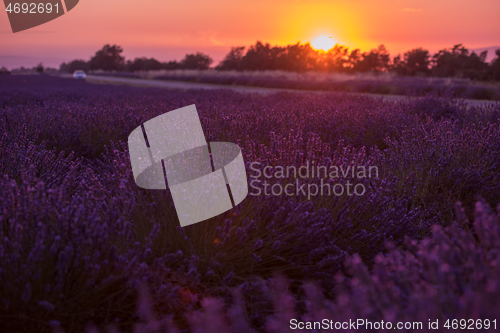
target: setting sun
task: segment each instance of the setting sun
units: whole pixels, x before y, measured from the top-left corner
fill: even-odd
[[[311,45],[314,49],[319,50],[327,51],[333,47],[336,43],[334,39],[330,36],[323,35],[318,37],[311,42]]]

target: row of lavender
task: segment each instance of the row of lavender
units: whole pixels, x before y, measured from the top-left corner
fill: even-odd
[[[371,99],[347,96],[282,94],[264,97],[238,94],[228,91],[170,91],[124,87],[101,87],[49,77],[11,77],[0,80],[0,170],[2,174],[0,189],[0,317],[12,331],[50,331],[50,325],[80,332],[90,320],[98,326],[114,325],[129,330],[146,312],[151,326],[173,323],[181,329],[210,327],[203,324],[203,315],[196,312],[205,302],[208,315],[218,310],[218,302],[204,301],[209,295],[235,307],[228,313],[237,313],[234,325],[249,325],[253,328],[282,331],[286,316],[318,316],[410,319],[427,315],[450,318],[468,314],[457,300],[478,300],[486,292],[499,294],[497,285],[481,283],[498,277],[497,259],[499,246],[493,237],[486,242],[480,237],[498,235],[498,221],[482,202],[475,224],[468,221],[478,197],[494,206],[500,201],[500,107],[476,108],[448,100],[429,97],[410,102],[386,103]],[[363,181],[368,191],[364,196],[326,196],[313,198],[278,196],[249,196],[239,207],[216,218],[180,229],[171,198],[164,192],[139,190],[133,181],[126,145],[127,134],[144,121],[162,113],[193,103],[197,105],[207,140],[238,142],[248,166],[254,161],[266,165],[302,165],[308,161],[323,165],[378,165],[380,177]],[[280,292],[288,301],[273,314],[273,304],[266,285],[278,271],[287,277],[292,297]],[[141,285],[150,291],[153,310],[135,312],[137,292]],[[306,296],[320,291],[302,284],[313,279],[327,298],[336,302],[308,303]],[[460,225],[436,233],[429,239],[432,224],[447,226],[457,217],[452,206],[460,200]],[[498,308],[493,297],[474,316],[492,316]],[[245,305],[235,305],[234,287],[239,291]],[[160,322],[151,320],[151,311],[165,319]],[[405,239],[425,240],[419,244]],[[362,261],[373,270],[369,274]],[[347,312],[334,311],[336,305]]]
[[[393,243],[387,243],[387,253],[377,255],[371,269],[365,265],[358,255],[350,256],[345,263],[348,276],[338,272],[334,277],[337,295],[334,300],[326,299],[317,285],[309,281],[302,285],[303,298],[299,301],[290,293],[287,279],[279,275],[265,281],[258,281],[266,292],[272,305],[273,314],[264,319],[265,332],[289,332],[299,329],[306,332],[344,331],[348,332],[367,331],[380,332],[409,331],[429,332],[436,331],[474,331],[497,332],[499,323],[500,272],[498,262],[500,255],[500,210],[496,213],[484,202],[479,201],[476,205],[475,219],[472,232],[461,205],[456,205],[457,213],[462,219],[446,228],[435,225],[431,236],[420,242],[405,237],[405,249],[395,247]],[[247,317],[242,288],[233,290],[231,306],[225,310],[223,300],[212,298],[204,299],[200,310],[189,313],[187,317],[194,332],[221,333],[256,333]],[[136,311],[138,320],[133,329],[133,333],[154,332],[181,332],[169,317],[158,317],[154,310],[151,296],[143,284],[139,289],[138,305]],[[114,333],[120,332],[116,325],[110,324],[105,332]],[[87,326],[87,333],[99,333],[94,324]],[[57,327],[55,332],[64,332]]]
[[[385,94],[404,95],[408,94],[421,96],[432,93],[470,99],[489,100],[500,100],[500,88],[492,84],[488,85],[481,85],[467,79],[451,79],[416,77],[384,77],[372,79],[354,78],[347,80],[337,80],[327,79],[319,80],[309,77],[298,79],[287,78],[286,76],[268,75],[223,75],[218,74],[192,75],[174,73],[155,77],[156,80],[180,81],[226,85],[248,86],[272,88],[340,92]],[[113,76],[140,78],[140,75],[132,73],[114,73]],[[111,75],[107,73],[101,75]]]

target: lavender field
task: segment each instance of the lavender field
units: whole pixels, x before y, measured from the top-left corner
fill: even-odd
[[[373,322],[423,322],[423,329],[412,327],[396,329],[359,326],[345,331],[428,331],[428,320],[451,324],[449,331],[467,330],[469,318],[484,331],[498,332],[500,315],[500,106],[472,107],[463,102],[429,95],[414,100],[391,102],[350,95],[281,93],[267,96],[235,93],[227,90],[188,91],[92,85],[87,82],[42,76],[0,76],[0,321],[7,332],[289,332],[291,319],[307,323],[326,319],[338,322],[361,319]],[[127,146],[128,134],[143,122],[165,112],[196,103],[207,141],[231,141],[241,146],[249,180],[254,179],[251,164],[257,162],[262,166],[343,165],[377,165],[378,177],[358,179],[367,191],[364,195],[314,196],[250,195],[234,209],[212,219],[181,229],[169,192],[140,189],[134,182]],[[308,184],[319,184],[319,178],[307,179]],[[290,181],[272,178],[275,183]]]
[[[124,78],[147,79],[188,82],[232,86],[240,86],[317,91],[323,91],[347,93],[365,93],[387,95],[422,96],[432,93],[437,95],[479,100],[500,100],[500,84],[493,82],[483,82],[460,78],[416,77],[397,76],[389,73],[367,74],[323,73],[322,72],[292,73],[281,71],[259,71],[249,72],[202,70],[159,70],[157,71],[125,72],[91,72],[95,76],[112,76]]]

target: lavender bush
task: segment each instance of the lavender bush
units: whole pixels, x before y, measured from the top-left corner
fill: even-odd
[[[486,207],[500,203],[500,144],[499,105],[481,108],[431,95],[414,101],[390,102],[350,96],[282,93],[268,96],[238,94],[230,91],[163,90],[91,85],[84,82],[48,77],[19,77],[0,78],[0,172],[0,317],[9,331],[84,331],[87,325],[127,331],[159,331],[176,326],[180,331],[229,331],[226,320],[232,318],[232,328],[237,331],[263,330],[281,332],[290,315],[299,318],[388,318],[407,320],[426,317],[457,318],[474,313],[460,307],[464,299],[477,302],[486,290],[494,294],[496,286],[482,288],[479,282],[497,278],[492,257],[499,247],[492,237],[487,241],[480,237],[498,234],[496,218]],[[237,142],[242,149],[250,176],[250,164],[299,166],[309,161],[315,165],[377,165],[380,177],[359,180],[368,190],[364,196],[319,196],[314,198],[279,196],[250,196],[234,209],[202,223],[180,229],[171,197],[164,191],[140,190],[133,180],[126,142],[129,132],[143,122],[167,111],[196,103],[207,140]],[[484,309],[473,315],[484,316],[499,313],[495,298],[487,298]],[[286,277],[286,283],[275,278],[277,271]],[[474,224],[466,219],[474,214],[474,204],[477,214]],[[456,212],[452,208],[458,200],[464,205]],[[206,323],[208,316],[215,317],[213,324]],[[274,287],[277,291],[275,298],[269,296]],[[139,310],[135,309],[139,290]]]
[[[432,235],[419,242],[407,237],[403,248],[390,243],[386,244],[387,252],[376,256],[375,261],[370,270],[357,254],[348,257],[345,264],[349,276],[337,272],[332,278],[336,281],[335,295],[333,299],[325,298],[320,287],[312,282],[305,282],[300,290],[304,296],[299,302],[289,291],[289,282],[285,277],[278,275],[260,283],[260,289],[272,298],[273,312],[264,321],[264,332],[289,332],[297,322],[322,323],[326,318],[331,326],[321,329],[303,329],[307,332],[334,331],[335,323],[356,322],[359,318],[365,321],[362,325],[352,327],[348,324],[346,331],[376,331],[389,332],[394,329],[387,329],[387,322],[394,326],[400,323],[423,326],[411,326],[405,330],[431,331],[427,323],[438,321],[440,330],[444,330],[447,323],[453,331],[466,330],[472,319],[475,325],[480,319],[482,331],[496,332],[498,322],[500,287],[499,283],[500,273],[497,262],[500,254],[500,205],[496,212],[481,200],[475,204],[475,218],[471,228],[461,205],[455,205],[460,220],[445,229],[438,225],[432,226]],[[206,298],[201,302],[201,309],[189,313],[187,317],[193,332],[256,332],[249,321],[242,295],[242,288],[233,290],[231,307],[224,309],[222,299]],[[134,328],[133,332],[179,332],[178,328],[168,317],[158,316],[153,309],[151,297],[146,287],[142,286],[139,290],[138,306],[136,311],[139,321]],[[366,321],[373,323],[385,322],[385,329],[369,329]],[[110,326],[106,332],[117,332],[115,326]],[[98,332],[92,325],[86,332]],[[469,319],[469,323],[459,322],[465,318]]]

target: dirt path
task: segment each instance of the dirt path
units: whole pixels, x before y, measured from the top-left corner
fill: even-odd
[[[86,80],[90,83],[99,84],[104,84],[127,85],[142,87],[153,87],[169,89],[206,89],[210,90],[219,89],[227,89],[243,93],[254,93],[266,95],[279,92],[310,93],[330,93],[323,91],[314,91],[290,89],[256,87],[240,86],[224,85],[201,83],[174,81],[155,80],[104,76],[88,75]],[[375,98],[380,98],[387,101],[394,101],[407,99],[411,97],[400,95],[387,95],[379,94],[357,93],[349,93],[350,95],[361,96],[367,96]],[[469,105],[474,106],[484,105],[484,106],[500,104],[500,101],[478,100],[465,100]]]

